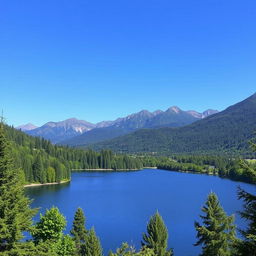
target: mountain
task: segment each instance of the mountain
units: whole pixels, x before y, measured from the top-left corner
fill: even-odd
[[[249,150],[248,140],[252,138],[253,134],[256,130],[256,94],[255,94],[241,102],[229,107],[223,111],[207,117],[184,127],[174,128],[146,129],[139,130],[129,134],[107,141],[93,145],[92,147],[96,149],[107,148],[117,152],[127,152],[131,153],[146,152],[157,153],[155,152],[168,153],[190,153],[194,154],[205,153],[215,153],[224,154],[234,151],[239,154],[240,153],[248,152]],[[210,114],[212,111],[206,111],[205,115]]]
[[[175,106],[168,108],[166,111],[158,112],[149,120],[143,128],[148,128],[167,127],[178,127],[193,123],[194,122],[198,120],[199,118],[192,115],[186,111],[181,110],[179,107]]]
[[[204,117],[206,112],[202,113],[194,112],[198,113],[198,116],[194,116],[188,111],[184,111],[177,107],[178,106],[174,106],[164,111],[159,110],[152,112],[145,110],[127,116],[123,118],[119,118],[114,121],[101,122],[96,125],[96,128],[89,131],[78,136],[72,138],[68,140],[63,141],[60,143],[66,145],[82,147],[91,144],[107,140],[123,135],[133,132],[139,129],[146,128],[173,127],[178,127],[187,125],[192,123]],[[213,110],[208,110],[207,112],[208,116],[209,114],[217,112]]]
[[[22,131],[30,131],[34,129],[38,128],[38,127],[30,123],[27,124],[18,126],[18,127],[15,128]]]
[[[186,112],[195,117],[199,119],[202,119],[214,114],[218,113],[220,111],[216,110],[209,109],[207,110],[202,113],[200,113],[196,111],[192,110],[186,111]]]
[[[32,130],[30,130],[24,131],[29,135],[42,137],[49,140],[54,143],[58,143],[59,142],[76,136],[92,129],[96,126],[95,125],[86,121],[75,119],[77,118],[71,118],[66,120],[58,122],[49,122],[42,126]]]
[[[96,124],[96,128],[102,128],[110,126],[115,122],[113,121],[104,121],[100,122]]]
[[[61,144],[73,146],[82,146],[117,137],[131,132],[137,130],[135,129],[143,128],[148,120],[154,115],[148,111],[143,110],[139,112],[128,116],[123,118],[119,118],[114,121],[105,122],[105,126],[102,126],[102,122],[96,125],[101,128],[92,129],[92,130],[75,137],[68,140],[62,141]]]
[[[185,126],[205,117],[218,112],[214,110],[208,110],[202,113],[194,111],[184,111],[174,105],[165,111],[159,110],[152,112],[145,110],[111,121],[103,121],[96,124],[89,123],[89,122],[72,118],[58,122],[49,122],[40,127],[37,127],[31,124],[17,127],[17,129],[21,129],[29,135],[42,137],[49,140],[54,143],[73,146],[83,146],[107,140],[130,133],[139,129],[146,128],[175,127]]]
[[[211,115],[218,113],[220,111],[216,110],[209,109],[205,111],[202,113],[202,118],[205,118]]]

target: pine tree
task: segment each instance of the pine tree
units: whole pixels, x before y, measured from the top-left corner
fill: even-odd
[[[32,222],[32,218],[35,214],[36,210],[29,208],[30,201],[25,195],[23,186],[25,182],[24,179],[24,174],[22,170],[15,168],[11,154],[11,149],[9,144],[6,139],[5,135],[3,122],[1,120],[0,125],[0,251],[2,252],[6,251],[10,251],[18,247],[19,242],[23,237],[23,231],[29,231]]]
[[[243,208],[244,206],[244,210],[240,212],[241,217],[248,221],[248,226],[246,230],[240,230],[241,233],[244,238],[244,241],[239,242],[239,250],[243,256],[248,256],[248,255],[252,256],[256,256],[256,196],[245,191],[240,188],[239,187],[238,194],[239,199],[242,199],[244,203]]]
[[[41,155],[38,153],[35,159],[35,161],[33,165],[34,179],[36,181],[41,183],[45,183],[46,181],[46,173],[44,169]]]
[[[162,218],[158,212],[156,212],[156,214],[151,217],[149,222],[147,226],[147,234],[143,233],[143,238],[142,245],[148,248],[149,248],[153,249],[155,254],[159,256],[168,256],[173,255],[172,250],[167,250],[168,236],[168,231],[166,227]]]
[[[78,208],[76,212],[74,217],[73,226],[71,231],[71,235],[73,235],[77,250],[79,255],[81,255],[81,245],[85,243],[86,241],[86,236],[85,221],[85,217],[82,209],[80,208]]]
[[[233,246],[236,239],[235,234],[234,216],[227,216],[225,212],[221,206],[217,197],[215,193],[210,193],[207,199],[206,204],[202,209],[203,213],[205,213],[205,216],[200,216],[203,221],[203,225],[201,225],[197,222],[195,222],[195,227],[197,231],[197,236],[198,240],[195,246],[202,245],[202,252],[201,256],[228,256],[232,255]]]
[[[82,245],[82,255],[87,256],[102,256],[102,249],[99,238],[96,235],[94,228],[90,229],[87,236],[86,243]]]

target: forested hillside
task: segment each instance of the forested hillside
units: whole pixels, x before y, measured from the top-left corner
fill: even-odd
[[[156,153],[163,153],[168,154],[172,153],[187,154],[220,154],[237,155],[252,156],[248,142],[254,135],[256,128],[256,94],[255,94],[243,101],[234,105],[219,113],[211,116],[187,126],[179,128],[144,129],[136,132],[101,143],[95,144],[92,148],[99,150],[103,148],[108,148],[116,152],[131,153],[145,152]]]
[[[59,182],[63,180],[70,180],[70,173],[72,169],[94,169],[98,168],[109,169],[140,169],[143,165],[141,160],[134,157],[130,157],[125,155],[116,155],[108,150],[103,150],[99,153],[88,149],[87,151],[54,145],[47,140],[37,137],[32,137],[24,133],[6,125],[5,126],[5,132],[8,140],[11,141],[11,147],[16,167],[22,167],[25,173],[25,178],[28,183],[34,183]]]

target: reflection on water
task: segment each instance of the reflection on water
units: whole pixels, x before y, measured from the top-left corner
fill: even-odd
[[[40,186],[28,187],[25,188],[25,192],[31,197],[31,195],[33,199],[34,198],[38,196],[47,194],[51,194],[55,193],[55,192],[67,187],[70,186],[70,182],[65,183],[50,185],[44,185]]]

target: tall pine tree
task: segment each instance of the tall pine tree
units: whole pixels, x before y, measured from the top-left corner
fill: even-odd
[[[85,256],[103,256],[102,249],[99,238],[96,235],[94,228],[93,228],[89,230],[87,237],[86,242],[82,247],[82,255]]]
[[[11,154],[11,150],[10,145],[7,141],[5,136],[4,125],[2,121],[0,123],[0,251],[2,252],[15,250],[21,245],[19,242],[23,237],[23,231],[29,231],[32,223],[32,218],[35,214],[37,210],[34,210],[29,207],[30,201],[25,195],[23,186],[24,184],[24,174],[22,170],[15,168]],[[24,243],[23,245],[20,247],[24,247]]]
[[[154,253],[159,256],[168,256],[173,255],[172,250],[167,250],[168,236],[168,231],[166,227],[162,218],[158,212],[156,212],[156,214],[151,217],[149,222],[147,226],[147,234],[143,233],[143,238],[142,245],[148,248],[149,248],[153,249]]]
[[[245,191],[240,188],[239,187],[238,194],[239,199],[242,199],[244,203],[243,208],[244,206],[244,210],[240,212],[241,217],[248,221],[248,226],[246,230],[240,230],[241,233],[244,238],[244,240],[239,243],[239,250],[241,254],[241,255],[245,256],[249,255],[252,256],[256,256],[256,195],[254,195]]]
[[[41,153],[38,153],[35,159],[35,161],[33,165],[34,179],[36,181],[41,183],[45,183],[46,181],[46,170],[45,172],[44,168],[41,155],[39,154]]]
[[[225,212],[221,206],[217,197],[215,193],[210,193],[207,199],[206,204],[202,209],[204,215],[199,216],[203,219],[203,225],[201,225],[197,222],[195,222],[195,227],[197,232],[197,236],[198,240],[195,246],[202,245],[202,251],[201,256],[229,256],[233,255],[232,252],[234,243],[236,240],[235,233],[234,216],[227,216]]]
[[[71,231],[71,235],[73,235],[77,250],[78,255],[80,255],[82,254],[81,250],[81,246],[85,244],[86,240],[86,232],[87,234],[85,227],[85,217],[82,209],[80,208],[78,208],[76,212],[74,217],[73,226]]]

